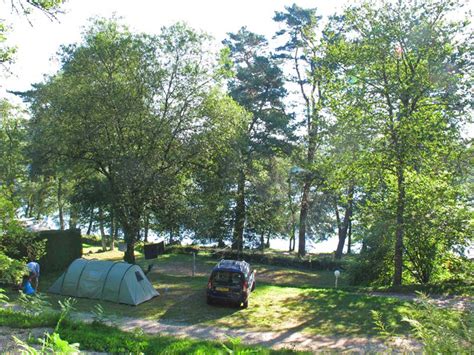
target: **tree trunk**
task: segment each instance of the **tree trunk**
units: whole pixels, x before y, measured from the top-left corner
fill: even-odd
[[[393,286],[400,286],[402,283],[403,261],[403,248],[404,226],[405,195],[404,172],[404,167],[400,164],[397,169],[397,186],[398,190],[397,203],[396,226],[395,250],[394,257],[394,271]]]
[[[235,219],[233,237],[232,248],[238,250],[240,253],[243,249],[243,234],[244,230],[246,209],[245,202],[245,175],[242,170],[240,173],[238,184],[237,198],[235,212]]]
[[[124,261],[131,264],[135,264],[135,260],[134,249],[135,242],[130,240],[126,242],[126,250],[124,254]]]
[[[270,233],[269,235],[268,233],[266,242],[265,246],[266,248],[270,248]]]
[[[303,193],[301,202],[300,219],[299,228],[299,232],[298,236],[299,240],[298,255],[302,257],[306,254],[306,226],[307,218],[309,207],[309,196],[311,185],[311,181],[309,177],[306,177],[305,182],[303,189]]]
[[[25,214],[25,216],[28,218],[30,218],[32,206],[30,199],[29,197],[26,207]]]
[[[88,228],[86,234],[89,235],[90,235],[92,230],[93,224],[94,209],[92,207],[89,218],[89,223]]]
[[[144,242],[146,243],[148,242],[149,224],[149,218],[148,213],[145,214],[144,223]]]
[[[110,224],[111,222],[110,231],[110,245],[109,247],[112,252],[114,250],[114,246],[116,234],[116,225],[115,216],[113,210],[111,210],[110,215],[111,213],[111,217]]]
[[[289,243],[289,252],[293,252],[295,247],[295,231],[292,232],[293,235],[290,236]]]
[[[72,230],[77,228],[77,224],[78,218],[77,210],[73,207],[72,206],[70,210],[69,221],[69,229],[71,229]]]
[[[336,203],[336,214],[338,222],[338,243],[335,255],[335,259],[342,259],[343,250],[345,242],[347,236],[352,215],[353,197],[354,187],[350,186],[348,194],[348,203],[346,207],[343,221],[341,222],[339,218],[339,214]]]
[[[347,254],[349,255],[351,254],[351,250],[352,228],[352,218],[349,222],[348,239],[347,250]]]
[[[102,250],[105,251],[106,251],[106,245],[107,247],[106,238],[104,227],[104,217],[102,207],[99,207],[99,227],[101,236]]]
[[[125,242],[127,247],[124,256],[124,261],[125,261],[131,264],[135,264],[135,260],[134,249],[135,244],[140,231],[140,216],[138,213],[133,215],[128,215],[128,218],[125,223],[122,223],[124,235]]]
[[[57,195],[57,201],[58,207],[59,219],[60,229],[63,230],[65,229],[64,216],[63,208],[62,195],[62,178],[58,178]]]
[[[260,236],[260,249],[263,251],[265,249],[265,245],[264,232],[262,232]]]

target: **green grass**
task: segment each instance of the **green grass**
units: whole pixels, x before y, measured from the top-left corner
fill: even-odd
[[[214,341],[197,340],[171,337],[172,336],[151,336],[143,334],[139,332],[131,333],[127,333],[116,328],[98,323],[87,324],[66,322],[59,332],[60,336],[71,343],[78,342],[81,349],[104,352],[115,353],[135,353],[158,354],[162,353],[173,354],[223,354],[225,349],[222,343]],[[240,344],[233,345],[230,341],[224,345],[236,352],[245,352],[255,354],[286,354],[295,353],[294,351],[286,350],[273,350],[255,346],[248,346]]]
[[[27,315],[23,313],[17,312],[10,309],[4,309],[0,308],[0,326],[7,326],[15,328],[25,328],[48,327],[54,327],[59,319],[59,314],[56,312],[44,313],[40,316],[31,315]]]
[[[223,343],[213,341],[188,339],[169,336],[151,336],[138,332],[125,332],[115,327],[95,322],[89,323],[67,321],[62,322],[58,332],[61,338],[71,343],[79,343],[81,350],[115,353],[131,353],[162,354],[223,354],[226,347],[237,352],[246,352],[254,354],[291,354],[296,352],[289,350],[272,350],[261,347],[244,345],[234,340]],[[6,309],[0,309],[0,326],[7,326],[15,328],[55,327],[59,317],[58,313],[43,313],[39,315],[31,315]]]
[[[97,300],[78,299],[76,310],[89,313],[98,302],[102,305],[106,316],[113,317],[129,317],[187,324],[199,324],[247,329],[253,331],[273,331],[288,332],[301,331],[314,334],[327,335],[341,334],[349,336],[377,335],[372,318],[371,311],[376,310],[380,312],[384,321],[393,326],[395,330],[403,335],[407,330],[401,320],[409,303],[395,298],[370,296],[351,291],[343,274],[338,282],[345,290],[334,290],[334,273],[327,271],[310,271],[257,264],[253,265],[257,271],[257,287],[250,297],[249,309],[241,309],[226,305],[210,306],[206,304],[205,290],[209,273],[216,261],[205,255],[197,255],[196,260],[196,276],[192,277],[192,257],[184,254],[166,254],[153,261],[155,266],[148,276],[153,285],[160,292],[159,296],[136,307]],[[85,257],[105,259],[120,259],[123,253],[116,251],[89,255]],[[40,289],[45,291],[61,273],[44,275],[41,280]],[[54,305],[65,297],[54,295],[48,295],[49,301]],[[145,269],[147,262],[139,255],[137,261]],[[13,301],[16,295],[9,295]]]
[[[394,292],[396,293],[413,294],[417,292],[421,292],[428,295],[437,295],[450,296],[454,295],[459,296],[474,296],[474,284],[472,280],[463,281],[459,280],[448,280],[443,282],[431,284],[414,284],[397,286],[381,287],[370,287],[360,288],[360,290],[369,291],[385,292],[389,293]]]

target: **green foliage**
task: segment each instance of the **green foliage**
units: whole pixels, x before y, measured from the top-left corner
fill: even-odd
[[[402,320],[409,323],[412,328],[414,335],[422,340],[425,353],[445,353],[470,354],[474,346],[474,313],[470,307],[463,311],[457,311],[455,312],[440,308],[430,303],[426,296],[420,295],[420,302],[413,305],[410,314]]]
[[[28,269],[26,268],[26,264],[24,260],[16,260],[9,257],[1,252],[0,253],[0,282],[3,283],[18,285],[21,280],[23,275],[28,274]]]
[[[50,334],[46,333],[43,338],[38,340],[41,345],[41,349],[39,350],[14,336],[13,337],[16,343],[22,354],[39,355],[48,353],[75,354],[79,352],[79,343],[70,344],[66,341],[60,338],[59,334],[55,333]]]
[[[51,304],[48,299],[46,295],[37,292],[32,295],[27,295],[20,291],[19,293],[18,302],[21,307],[24,314],[34,316],[40,316],[49,312],[52,312]]]
[[[104,314],[104,309],[101,304],[96,304],[93,309],[92,311],[93,317],[93,321],[97,323],[105,323],[106,318]]]
[[[464,191],[466,174],[462,168],[468,164],[466,146],[460,135],[460,125],[470,118],[465,113],[471,105],[466,98],[470,89],[472,59],[465,56],[472,46],[472,39],[464,22],[442,20],[461,8],[459,2],[430,1],[422,2],[408,0],[401,2],[386,1],[380,6],[374,2],[364,2],[348,8],[342,17],[334,17],[331,35],[336,40],[329,52],[338,69],[333,88],[333,109],[340,126],[350,128],[357,138],[358,164],[354,166],[358,182],[360,199],[354,231],[363,244],[358,274],[368,282],[400,285],[402,281],[428,283],[448,277],[443,267],[452,250],[461,249],[472,241],[472,217]]]
[[[4,65],[12,62],[17,49],[15,47],[7,45],[5,42],[6,42],[8,37],[7,36],[9,29],[7,25],[2,20],[0,23],[0,64]]]
[[[21,227],[20,228],[10,229],[10,231],[0,238],[0,251],[9,256],[18,260],[40,260],[46,253],[46,241],[38,237],[38,233],[30,232]]]
[[[73,260],[82,257],[82,243],[80,230],[66,230],[62,231],[43,231],[39,233],[39,239],[45,243],[45,254],[39,261],[42,269],[48,272],[55,271],[62,271],[66,269]]]
[[[26,353],[31,354],[58,353],[77,353],[79,349],[79,344],[77,343],[71,344],[65,340],[61,339],[59,332],[62,324],[74,308],[75,300],[70,298],[68,298],[63,301],[59,301],[59,303],[61,310],[58,317],[54,331],[52,334],[46,333],[43,338],[37,339],[41,345],[41,350],[38,350],[17,338],[13,337],[18,346]],[[26,296],[22,299],[20,296],[20,302],[23,307],[22,313],[34,317],[42,318],[45,314],[50,314],[49,303],[37,294],[31,297]]]
[[[45,161],[51,158],[71,170],[85,170],[102,176],[108,185],[107,196],[125,235],[128,248],[125,256],[128,262],[134,262],[133,246],[137,241],[143,217],[152,209],[160,218],[163,225],[176,226],[171,211],[177,211],[182,202],[182,192],[187,185],[189,169],[198,153],[206,149],[199,139],[209,117],[200,115],[201,106],[215,82],[216,59],[207,48],[209,36],[195,31],[181,23],[162,29],[158,36],[132,33],[114,20],[96,19],[85,31],[82,42],[62,48],[60,56],[63,66],[61,72],[25,95],[30,102],[34,118],[31,125],[33,148]],[[56,143],[54,147],[45,147],[44,143],[54,138]]]
[[[79,342],[82,349],[115,353],[162,353],[167,354],[171,353],[190,354],[200,353],[213,354],[221,354],[224,347],[222,343],[211,341],[185,339],[166,336],[149,336],[140,331],[132,332],[126,332],[122,331],[117,328],[97,323],[88,324],[80,323],[67,323],[60,331],[61,336],[70,341]],[[254,354],[293,353],[290,351],[276,351],[259,347],[254,347],[229,343],[225,344],[225,348],[233,350],[237,354],[250,353]]]
[[[18,278],[19,264],[24,262],[26,259],[37,260],[43,256],[45,252],[45,242],[37,239],[37,234],[27,231],[16,217],[16,206],[11,194],[13,192],[6,186],[2,185],[0,189],[0,258],[4,267],[11,267],[13,279]],[[0,270],[0,274],[5,270],[3,267]],[[6,276],[2,274],[2,279]],[[12,259],[16,259],[14,262]]]
[[[26,328],[49,327],[54,327],[57,323],[59,316],[59,314],[55,312],[44,312],[37,315],[26,313],[28,312],[19,312],[11,309],[3,308],[0,311],[0,325],[4,326],[8,326],[14,328]]]
[[[5,294],[5,290],[2,288],[0,288],[0,304],[4,304],[8,302],[9,301],[9,297]]]

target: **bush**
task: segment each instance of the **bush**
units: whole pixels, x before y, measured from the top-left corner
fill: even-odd
[[[22,259],[38,260],[44,256],[45,254],[46,241],[39,239],[37,233],[30,232],[22,228],[14,228],[5,233],[0,240],[0,252],[2,252],[9,257],[19,260]]]
[[[337,260],[333,258],[332,254],[324,255],[309,255],[303,258],[291,255],[283,255],[280,253],[263,253],[260,251],[255,251],[245,250],[241,253],[235,250],[227,249],[219,249],[190,245],[192,246],[166,246],[165,253],[190,254],[195,253],[197,254],[205,252],[210,253],[211,256],[217,260],[225,259],[240,260],[244,260],[248,262],[297,268],[322,271],[327,270],[337,270],[335,269],[346,270],[347,260]]]
[[[421,302],[412,306],[412,310],[411,314],[403,319],[410,324],[416,336],[421,339],[424,345],[424,352],[431,354],[472,354],[472,349],[474,349],[474,315],[471,309],[469,308],[462,312],[454,311],[437,307],[431,304],[425,296],[421,296]]]
[[[1,252],[0,253],[0,283],[12,284],[16,285],[20,283],[22,276],[28,273],[25,261],[23,260],[16,260],[9,257]]]
[[[56,230],[40,232],[38,238],[46,241],[46,253],[40,260],[40,264],[43,270],[48,272],[55,271],[63,271],[69,266],[71,262],[78,258],[82,257],[82,244],[80,230],[77,229],[73,230]]]

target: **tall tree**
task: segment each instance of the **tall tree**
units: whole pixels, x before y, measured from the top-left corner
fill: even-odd
[[[229,82],[229,95],[249,112],[252,116],[241,142],[239,157],[240,168],[237,183],[235,218],[233,237],[233,247],[239,250],[243,249],[243,239],[245,224],[247,216],[247,186],[252,168],[256,159],[272,155],[285,148],[289,137],[291,136],[289,122],[291,117],[285,111],[284,99],[287,94],[284,84],[284,78],[277,61],[273,59],[268,50],[268,42],[263,36],[250,32],[244,27],[234,34],[230,33],[228,38],[223,42],[230,50],[230,58],[234,61],[235,75]]]
[[[15,107],[5,100],[0,100],[0,179],[2,187],[2,192],[7,200],[11,201],[14,205],[19,206],[21,201],[21,192],[23,185],[27,179],[27,159],[25,155],[25,148],[27,140],[27,128],[26,119],[20,109]]]
[[[284,40],[284,44],[277,49],[280,57],[285,59],[292,64],[293,74],[290,80],[297,84],[304,108],[304,120],[305,134],[304,138],[305,156],[300,165],[304,172],[304,181],[301,200],[298,240],[298,254],[303,257],[306,253],[307,220],[310,206],[310,190],[316,183],[321,184],[322,177],[317,167],[317,156],[323,140],[326,126],[325,117],[323,112],[325,105],[324,99],[325,91],[325,83],[330,72],[324,62],[324,40],[318,34],[318,28],[321,18],[316,13],[316,9],[304,9],[295,4],[286,8],[286,12],[276,12],[274,20],[282,24],[283,28],[275,36]]]
[[[200,156],[198,163],[193,170],[192,175],[193,185],[188,199],[189,209],[188,214],[193,217],[186,224],[194,233],[195,240],[206,242],[216,242],[219,247],[225,246],[225,241],[231,239],[233,224],[233,203],[235,199],[234,187],[236,186],[241,166],[239,160],[242,143],[250,121],[251,115],[231,98],[214,91],[205,101],[202,110],[203,115],[211,118],[201,138],[202,142],[207,148]]]
[[[402,281],[404,259],[407,249],[407,227],[410,196],[416,179],[429,176],[439,181],[444,180],[442,171],[451,169],[445,163],[452,160],[452,148],[459,139],[459,124],[466,119],[466,111],[472,103],[469,93],[472,69],[472,35],[466,32],[467,22],[455,22],[448,20],[449,14],[459,9],[456,1],[408,1],[385,1],[381,3],[366,2],[347,10],[344,17],[348,33],[348,44],[344,50],[348,60],[341,67],[354,84],[363,87],[366,98],[359,103],[371,125],[373,136],[372,167],[379,163],[385,188],[393,202],[394,229],[393,248],[393,285],[400,285]]]
[[[155,37],[132,33],[115,21],[98,19],[85,32],[82,43],[65,47],[61,50],[62,71],[42,84],[35,85],[34,90],[26,94],[30,102],[33,115],[32,128],[34,140],[47,144],[52,141],[57,142],[50,147],[50,154],[58,157],[71,166],[93,169],[107,179],[113,199],[114,211],[124,233],[127,245],[124,260],[134,263],[134,247],[139,235],[142,218],[146,207],[167,199],[164,193],[174,186],[189,165],[199,146],[195,138],[200,131],[206,118],[199,115],[199,108],[213,82],[214,56],[204,48],[208,36],[197,33],[181,23],[161,30],[161,34]]]

